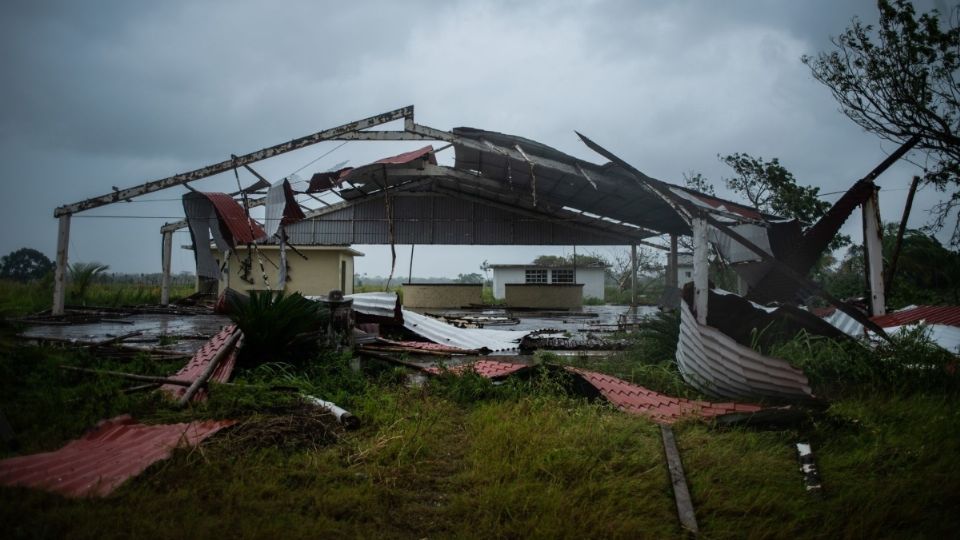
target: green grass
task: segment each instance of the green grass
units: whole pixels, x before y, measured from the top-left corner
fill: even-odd
[[[68,293],[66,300],[67,304],[82,304],[90,306],[120,307],[118,306],[145,304],[160,304],[160,287],[156,285],[121,283],[94,283],[89,285],[82,299]],[[52,278],[25,283],[8,280],[0,280],[0,316],[16,316],[36,313],[50,308],[52,304],[53,287]],[[188,296],[195,291],[192,285],[171,285],[170,300],[173,301]]]
[[[396,368],[377,363],[365,364],[362,372],[351,371],[349,356],[324,353],[301,369],[274,361],[236,374],[237,386],[214,386],[208,403],[179,412],[152,394],[121,395],[118,390],[133,383],[57,370],[60,362],[162,375],[179,367],[140,359],[111,361],[64,349],[28,347],[11,342],[7,331],[0,341],[0,405],[19,436],[23,453],[57,448],[102,418],[130,410],[148,422],[212,418],[248,419],[281,412],[295,400],[295,393],[271,390],[272,386],[290,387],[340,403],[362,419],[362,427],[331,444],[284,448],[242,444],[224,433],[208,440],[200,449],[178,450],[170,460],[157,463],[105,499],[75,500],[22,488],[0,488],[0,522],[5,538],[248,537],[319,538],[681,538],[657,425],[566,393],[563,377],[547,370],[499,385],[478,377],[442,376],[421,387],[405,387]],[[960,472],[960,414],[954,389],[940,385],[932,390],[853,391],[799,426],[775,430],[724,428],[690,421],[674,427],[702,534],[706,538],[859,538],[950,537],[960,528]],[[624,370],[641,385],[656,386],[645,366],[663,366],[662,352],[650,352],[669,341],[669,334],[640,340],[647,344],[593,369]],[[821,499],[805,493],[793,444],[811,441],[825,487]],[[4,447],[1,458],[15,453]]]

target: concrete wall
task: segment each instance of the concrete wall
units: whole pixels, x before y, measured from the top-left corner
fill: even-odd
[[[505,287],[505,298],[507,306],[512,307],[535,308],[578,308],[582,306],[583,294],[583,284],[517,284],[507,283]]]
[[[583,285],[582,297],[587,298],[603,299],[605,295],[605,270],[601,268],[578,268],[576,272],[576,283]],[[512,283],[521,284],[525,283],[525,268],[521,267],[493,268],[493,293],[495,298],[504,299],[506,295],[505,285]],[[552,268],[548,273],[548,284],[553,282]],[[540,268],[534,266],[528,268]]]
[[[353,258],[357,252],[348,248],[319,246],[298,247],[296,248],[306,256],[306,260],[291,250],[287,249],[288,279],[285,289],[288,293],[299,292],[305,296],[324,295],[344,284],[344,294],[353,294]],[[219,291],[221,292],[227,287],[243,292],[253,289],[262,290],[268,288],[263,280],[257,250],[263,259],[263,266],[271,290],[279,290],[279,246],[259,246],[252,254],[252,264],[248,276],[254,283],[241,279],[242,267],[241,263],[247,256],[247,247],[238,247],[229,258],[226,271],[220,281]],[[219,265],[222,261],[220,253],[214,249],[214,255]]]
[[[404,284],[402,288],[403,294],[403,306],[413,308],[458,308],[482,303],[482,284]]]
[[[525,283],[525,272],[523,268],[493,268],[493,294],[495,298],[500,299],[505,298],[505,289],[504,287],[506,283]]]

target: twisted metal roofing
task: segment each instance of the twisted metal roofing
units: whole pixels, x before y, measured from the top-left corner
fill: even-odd
[[[707,395],[729,398],[745,398],[768,397],[782,399],[804,399],[814,397],[805,374],[784,360],[767,356],[740,344],[718,330],[698,323],[686,303],[682,301],[680,333],[676,355],[677,362],[685,381]]]

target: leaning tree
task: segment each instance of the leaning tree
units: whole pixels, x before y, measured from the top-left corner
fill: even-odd
[[[941,14],[936,10],[918,15],[908,0],[878,0],[880,16],[876,28],[855,18],[845,32],[832,40],[836,50],[802,58],[815,78],[829,88],[845,114],[864,129],[885,139],[901,144],[915,135],[923,137],[917,146],[926,156],[918,164],[924,168],[924,182],[950,194],[934,208],[934,228],[953,226],[951,244],[960,246],[960,221],[953,221],[960,204],[960,89],[957,82],[960,65],[960,8],[955,6],[949,14]]]

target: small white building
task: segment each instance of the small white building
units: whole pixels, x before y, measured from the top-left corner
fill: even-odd
[[[506,295],[505,284],[583,284],[583,298],[604,299],[605,289],[605,276],[606,266],[554,266],[550,266],[527,264],[494,264],[489,266],[493,272],[493,293],[495,298],[504,299]]]

